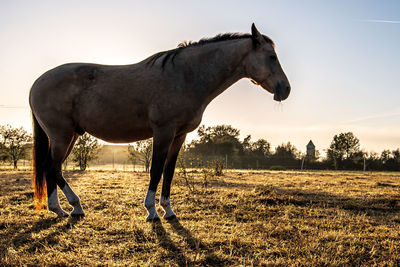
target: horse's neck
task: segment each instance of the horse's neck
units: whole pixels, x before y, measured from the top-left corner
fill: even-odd
[[[246,39],[241,39],[239,40],[225,41],[208,44],[198,47],[188,48],[187,52],[182,59],[183,66],[186,75],[190,76],[190,86],[195,92],[204,107],[208,105],[212,100],[224,91],[230,86],[245,76],[242,61],[249,51],[249,46],[250,40]]]

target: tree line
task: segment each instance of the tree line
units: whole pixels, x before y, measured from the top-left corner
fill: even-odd
[[[326,150],[326,157],[322,158],[318,150],[311,155],[304,154],[297,149],[294,145],[289,142],[280,144],[273,151],[270,143],[264,139],[252,140],[251,135],[247,135],[242,141],[239,137],[241,131],[229,125],[220,125],[209,127],[203,126],[198,127],[198,133],[199,139],[192,141],[184,147],[182,153],[187,162],[191,162],[195,159],[200,159],[201,163],[217,159],[226,162],[228,168],[245,169],[298,169],[302,166],[309,169],[363,170],[364,166],[366,170],[375,170],[400,171],[400,149],[390,150],[385,150],[380,154],[373,152],[367,152],[360,149],[360,141],[352,132],[340,133],[334,136],[329,147]]]
[[[360,149],[360,141],[352,132],[340,133],[334,136],[329,147],[326,150],[326,157],[321,157],[318,149],[310,155],[304,154],[289,142],[280,144],[273,151],[270,143],[265,139],[252,140],[251,135],[247,135],[243,140],[240,140],[240,130],[236,129],[229,125],[220,125],[209,127],[202,125],[197,130],[199,138],[192,141],[182,147],[178,164],[196,168],[198,167],[202,168],[211,165],[219,165],[223,164],[225,168],[238,169],[299,169],[302,167],[309,169],[363,170],[373,170],[400,171],[400,149],[392,150],[385,150],[380,154],[373,152],[365,152]],[[129,146],[129,158],[134,163],[140,162],[145,165],[146,171],[148,171],[151,161],[152,139],[136,142],[133,146]]]
[[[199,138],[191,141],[182,147],[180,154],[180,163],[193,167],[199,167],[204,166],[211,162],[223,163],[227,168],[240,169],[298,169],[302,167],[310,169],[363,170],[361,169],[372,170],[400,171],[400,149],[382,151],[380,154],[373,152],[367,152],[360,149],[360,141],[352,132],[340,133],[334,136],[330,145],[326,150],[326,157],[321,157],[318,150],[311,155],[304,154],[289,142],[280,144],[273,151],[270,143],[265,139],[252,140],[251,134],[240,140],[240,130],[228,125],[220,125],[209,127],[202,125],[197,130]],[[6,125],[0,127],[0,161],[10,162],[16,170],[21,159],[30,159],[30,153],[32,146],[32,136],[22,128],[16,128]],[[82,170],[86,169],[89,163],[95,159],[101,146],[95,138],[86,133],[79,137],[69,158]],[[134,165],[144,165],[147,172],[151,164],[152,139],[135,142],[127,148],[129,161]]]

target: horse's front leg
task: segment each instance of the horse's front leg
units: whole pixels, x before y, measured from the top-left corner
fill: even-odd
[[[152,221],[160,219],[156,211],[155,204],[155,197],[158,185],[160,181],[169,149],[174,138],[174,131],[170,129],[158,129],[154,131],[153,144],[153,150],[151,167],[150,174],[150,182],[149,186],[144,203],[145,206],[148,212],[148,217],[147,215],[146,221]]]
[[[174,173],[176,163],[179,152],[182,145],[185,139],[186,134],[180,136],[176,136],[170,148],[164,169],[163,174],[163,182],[161,195],[160,200],[160,204],[163,208],[165,212],[163,218],[169,220],[175,219],[176,216],[171,207],[170,202],[170,194],[171,184]]]

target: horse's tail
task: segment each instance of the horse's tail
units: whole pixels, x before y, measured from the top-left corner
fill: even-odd
[[[45,176],[45,164],[48,152],[49,152],[49,140],[46,134],[43,129],[39,124],[34,114],[32,114],[33,120],[33,138],[34,140],[32,153],[33,169],[33,176],[34,198],[34,203],[35,209],[39,210],[44,208],[44,202],[46,198],[47,188]]]

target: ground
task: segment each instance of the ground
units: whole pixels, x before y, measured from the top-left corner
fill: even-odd
[[[196,266],[321,265],[339,266],[348,265],[400,265],[400,173],[390,173],[303,171],[226,172],[222,177],[208,177],[206,189],[202,172],[189,174],[189,182],[194,188],[194,192],[189,190],[184,179],[178,175],[175,179],[171,201],[180,221],[145,223],[146,212],[142,204],[149,179],[146,173],[102,171],[67,171],[65,176],[80,197],[87,216],[81,219],[65,218],[57,219],[52,213],[45,211],[38,212],[33,209],[31,171],[7,171],[0,171],[0,265],[119,265],[148,266],[161,265]],[[60,201],[65,210],[72,210],[63,195]]]

